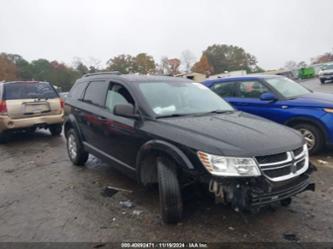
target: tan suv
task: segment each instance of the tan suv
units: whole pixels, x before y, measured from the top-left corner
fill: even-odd
[[[37,81],[14,81],[12,82],[0,82],[0,142],[5,142],[7,139],[10,132],[19,130],[34,131],[37,127],[42,128],[49,129],[53,136],[60,135],[64,118],[64,102],[50,83]]]

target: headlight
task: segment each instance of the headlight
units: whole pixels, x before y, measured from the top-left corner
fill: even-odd
[[[324,108],[324,111],[328,113],[333,113],[333,108]]]
[[[200,160],[205,167],[211,174],[221,176],[258,176],[261,174],[256,162],[253,158],[248,158],[228,157],[212,155],[208,154],[204,152],[198,151],[197,154]]]

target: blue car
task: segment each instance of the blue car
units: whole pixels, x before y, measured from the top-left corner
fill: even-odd
[[[310,154],[318,153],[324,146],[333,144],[333,95],[329,94],[314,92],[291,80],[281,76],[264,75],[246,76],[230,77],[204,81],[203,84],[232,104],[236,109],[266,118],[274,121],[294,128],[300,131],[304,136],[307,142]]]

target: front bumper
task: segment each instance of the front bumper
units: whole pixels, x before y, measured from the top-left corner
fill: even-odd
[[[321,75],[318,77],[322,80],[332,80],[333,78],[333,74],[329,74],[331,75]]]
[[[45,126],[55,124],[62,124],[64,120],[64,114],[62,111],[62,113],[54,115],[49,115],[34,117],[15,119],[13,119],[7,116],[0,116],[0,132],[21,129],[38,126]]]
[[[248,178],[228,178],[214,177],[210,180],[216,182],[217,186],[213,192],[210,187],[210,191],[215,193],[216,197],[223,197],[223,201],[230,204],[236,210],[250,210],[262,207],[295,196],[295,195],[308,190],[315,191],[315,184],[311,182],[310,175],[316,168],[310,163],[308,170],[301,175],[285,181],[277,182],[273,182],[269,180],[264,176]]]

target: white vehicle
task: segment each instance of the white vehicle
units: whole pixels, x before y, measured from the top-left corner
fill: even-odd
[[[329,80],[333,80],[333,64],[329,64],[325,65],[320,71],[319,74],[319,78],[321,83],[324,84]]]

